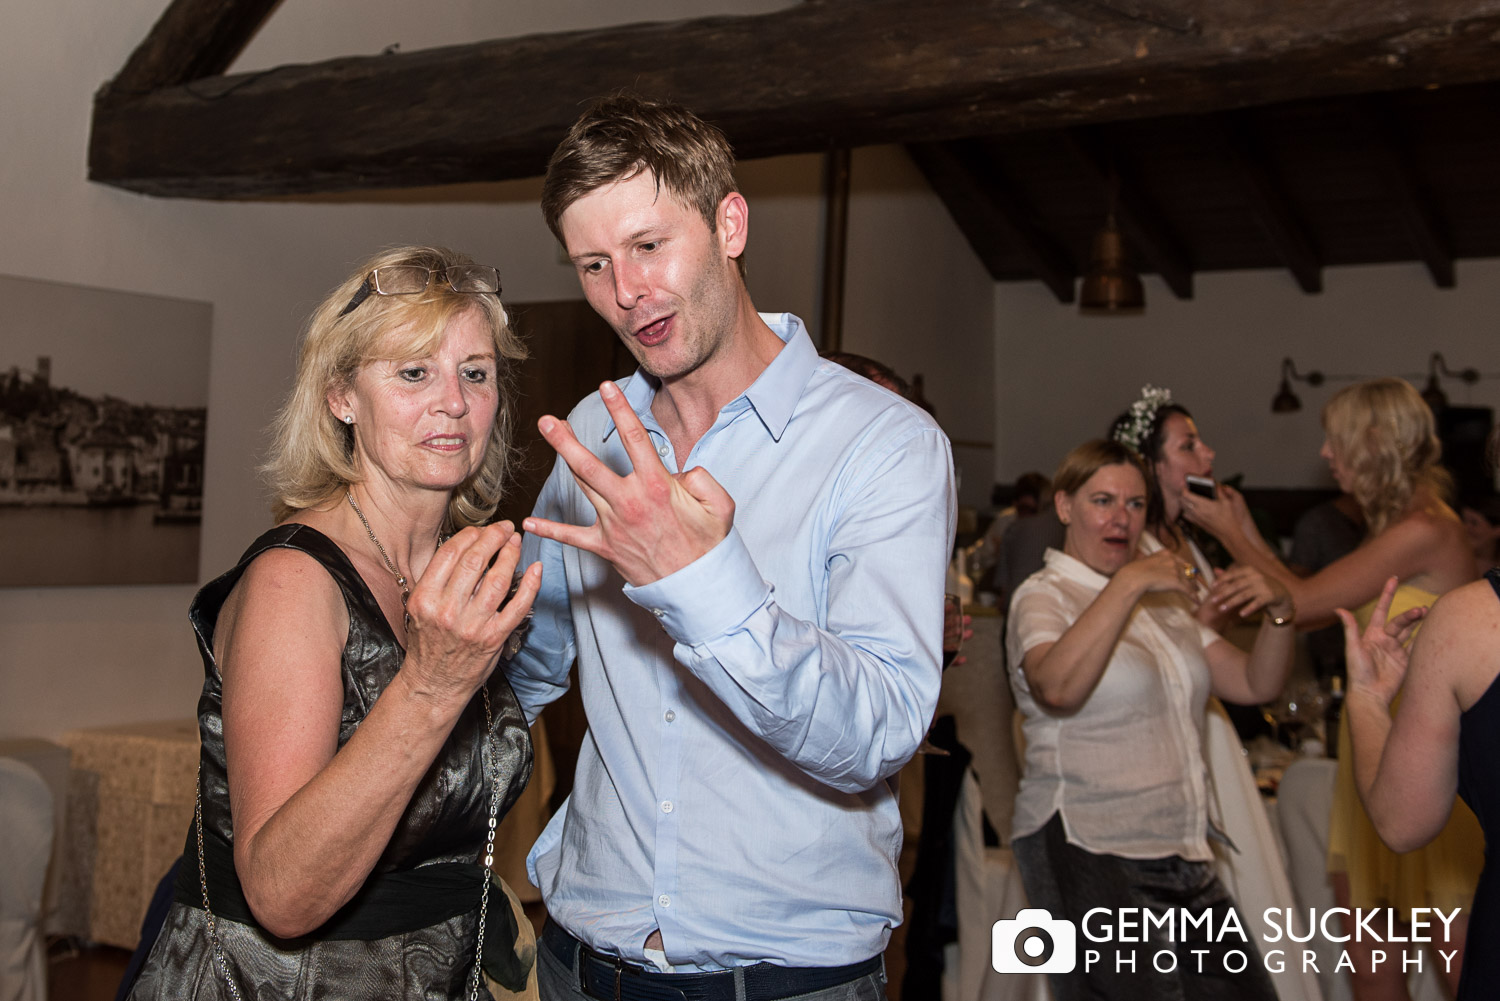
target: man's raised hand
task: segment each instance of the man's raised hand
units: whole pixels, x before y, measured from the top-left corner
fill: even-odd
[[[523,521],[525,531],[591,552],[609,561],[629,584],[639,586],[658,580],[697,560],[724,539],[733,523],[734,501],[701,466],[675,475],[661,461],[644,426],[614,382],[604,382],[599,391],[633,467],[631,473],[620,477],[577,440],[568,424],[549,415],[538,422],[540,432],[568,466],[581,490],[596,509],[596,524],[584,527],[533,517]]]

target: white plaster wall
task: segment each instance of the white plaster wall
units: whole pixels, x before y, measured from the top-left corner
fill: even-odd
[[[991,332],[994,324],[993,283],[937,196],[904,152],[891,146],[858,150],[852,158],[848,264],[849,293],[845,300],[844,349],[878,358],[908,378],[919,371],[924,377],[926,398],[934,404],[938,421],[953,441],[961,504],[986,508],[992,484],[994,408]]]
[[[7,146],[0,167],[0,274],[209,301],[213,309],[202,580],[224,570],[269,522],[266,498],[254,473],[266,425],[289,385],[299,324],[323,293],[372,250],[392,243],[431,242],[453,245],[501,268],[508,299],[545,300],[578,296],[571,269],[559,263],[537,207],[538,180],[379,196],[232,203],[155,199],[89,183],[84,176],[92,94],[118,69],[164,9],[167,0],[54,0],[48,3],[0,0],[6,27],[0,38],[0,130]],[[865,151],[855,164],[847,346],[927,376],[929,393],[955,437],[988,438],[988,347],[993,291],[942,210],[898,151]],[[202,676],[185,613],[194,587],[0,589],[0,736],[54,736],[73,727],[191,715]],[[396,42],[405,50],[510,34],[600,26],[620,19],[618,7],[577,0],[411,4],[390,0],[322,0],[283,4],[235,68],[250,69],[376,51]],[[821,231],[819,157],[807,156],[744,164],[740,176],[752,208],[751,289],[761,308],[792,310],[815,322]],[[786,2],[653,0],[627,5],[632,20],[771,10]],[[968,479],[965,488],[987,491],[988,473]],[[950,352],[961,331],[967,362]],[[171,365],[171,358],[145,358],[142,364]]]
[[[1450,368],[1472,367],[1500,377],[1500,341],[1494,336],[1500,309],[1500,260],[1459,262],[1456,289],[1438,290],[1419,264],[1328,269],[1323,294],[1304,295],[1284,270],[1197,275],[1194,300],[1178,301],[1160,281],[1147,278],[1148,309],[1139,317],[1082,317],[1073,306],[1062,306],[1038,283],[995,285],[995,429],[998,477],[1006,481],[1032,468],[1050,473],[1070,447],[1106,432],[1114,416],[1128,407],[1146,381],[1169,388],[1194,414],[1204,438],[1219,452],[1215,470],[1221,477],[1243,472],[1247,485],[1267,487],[1333,486],[1318,453],[1322,438],[1319,416],[1322,404],[1346,381],[1328,381],[1318,388],[1294,384],[1304,408],[1296,414],[1271,414],[1270,403],[1278,388],[1281,358],[1291,356],[1300,370],[1363,376],[1398,375],[1424,388],[1429,354],[1442,351]],[[1500,379],[1489,377],[1472,388],[1445,379],[1443,387],[1454,404],[1500,407]]]

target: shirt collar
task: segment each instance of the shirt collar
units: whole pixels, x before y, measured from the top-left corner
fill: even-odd
[[[759,313],[760,318],[786,344],[741,397],[726,406],[725,410],[734,409],[741,398],[749,403],[773,440],[779,441],[789,423],[798,401],[820,359],[802,320],[792,313]],[[660,383],[638,368],[622,389],[629,404],[648,429],[657,427],[649,409]],[[600,440],[607,441],[615,430],[614,422],[608,419]]]
[[[1096,571],[1083,562],[1059,549],[1049,548],[1045,551],[1044,560],[1046,567],[1069,579],[1096,589],[1101,589],[1108,584],[1110,578]]]

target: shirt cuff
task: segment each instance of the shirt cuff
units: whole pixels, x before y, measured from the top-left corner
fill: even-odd
[[[762,578],[736,527],[711,550],[693,562],[666,577],[638,587],[624,585],[624,594],[629,600],[653,613],[661,622],[666,632],[678,643],[694,645],[728,632],[745,621],[766,602],[773,587]]]

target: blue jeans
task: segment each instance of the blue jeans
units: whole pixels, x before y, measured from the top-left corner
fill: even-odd
[[[1207,862],[1190,862],[1176,856],[1142,860],[1095,854],[1067,842],[1061,815],[1056,813],[1041,830],[1013,841],[1013,850],[1031,906],[1045,908],[1055,918],[1066,918],[1078,927],[1076,968],[1069,974],[1049,974],[1055,1001],[1102,999],[1113,1001],[1276,1001],[1276,993],[1258,949],[1232,899]],[[1209,911],[1208,926],[1178,923],[1170,940],[1164,928],[1152,927],[1145,942],[1093,942],[1085,935],[1085,926],[1100,938],[1108,927],[1120,938],[1119,912],[1125,908],[1180,919],[1184,913],[1199,918]],[[1245,937],[1221,933],[1232,911]],[[1124,937],[1144,938],[1145,921],[1137,921]],[[1085,916],[1092,908],[1107,908],[1108,915],[1095,915],[1085,924]]]
[[[593,997],[582,990],[576,968],[570,970],[546,946],[539,943],[537,953],[539,994],[542,1001],[594,1001]],[[880,971],[834,987],[803,994],[795,995],[796,1001],[886,1001],[884,967]],[[742,981],[736,984],[735,1001],[756,1001],[746,997]]]

